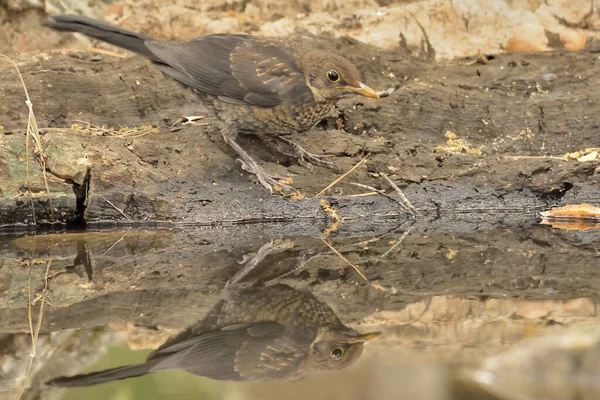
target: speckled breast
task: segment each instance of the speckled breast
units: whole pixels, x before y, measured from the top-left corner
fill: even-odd
[[[323,103],[311,105],[299,105],[295,104],[281,105],[269,108],[257,107],[228,103],[220,101],[215,101],[215,110],[218,115],[219,119],[228,124],[234,125],[240,133],[250,134],[273,135],[287,135],[308,130],[324,118],[329,113],[333,106],[333,103]]]

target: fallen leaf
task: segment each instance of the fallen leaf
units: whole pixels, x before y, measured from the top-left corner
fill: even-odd
[[[563,159],[568,161],[572,160],[576,160],[582,162],[586,162],[600,160],[600,148],[588,148],[586,149],[577,151],[563,155]]]
[[[446,253],[446,257],[449,259],[451,259],[455,257],[458,252],[458,250],[452,249],[448,249]]]
[[[583,204],[572,205],[568,205],[560,207],[556,207],[551,209],[547,211],[541,212],[542,217],[550,219],[551,218],[585,219],[600,219],[600,208],[594,206],[590,204],[581,203]]]
[[[568,230],[587,230],[600,229],[600,208],[594,206],[590,204],[579,204],[577,205],[568,205],[561,207],[557,207],[541,213],[543,219],[541,224],[550,225],[554,228]]]
[[[582,220],[582,222],[577,223],[561,222],[555,219],[554,221],[544,220],[540,224],[546,225],[550,225],[552,228],[566,230],[578,230],[582,231],[600,229],[600,224],[596,223],[589,222],[589,220]]]

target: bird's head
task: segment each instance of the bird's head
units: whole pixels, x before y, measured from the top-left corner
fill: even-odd
[[[343,57],[332,54],[319,52],[308,52],[303,63],[303,67],[308,85],[312,91],[316,101],[327,101],[336,100],[349,95],[356,94],[372,98],[379,98],[378,93],[361,82],[359,73],[357,69],[350,61]]]
[[[316,339],[311,346],[307,363],[307,368],[318,370],[336,370],[348,367],[358,360],[365,344],[376,339],[380,336],[381,332],[372,332],[360,334],[352,329],[345,327],[344,331],[327,329],[319,333]]]

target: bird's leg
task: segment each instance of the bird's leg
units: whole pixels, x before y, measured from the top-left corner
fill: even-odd
[[[299,164],[312,171],[312,166],[311,162],[318,165],[327,167],[336,171],[336,172],[340,172],[340,168],[334,163],[329,160],[329,156],[310,153],[300,145],[282,136],[275,136],[274,139],[289,146],[293,149],[293,153],[286,152],[283,147],[279,146],[279,151],[289,156],[296,157]]]
[[[275,177],[269,174],[243,149],[241,147],[236,141],[236,133],[228,129],[223,129],[222,132],[224,140],[241,158],[242,168],[248,172],[255,174],[260,183],[272,194],[274,190],[291,194],[298,193],[297,190],[290,186],[282,183]]]
[[[272,240],[262,246],[256,253],[251,255],[250,259],[245,263],[244,267],[240,270],[226,283],[226,288],[237,284],[242,280],[252,271],[256,268],[256,266],[264,260],[267,256],[285,251],[293,247],[294,242],[290,240],[279,239],[275,240]]]

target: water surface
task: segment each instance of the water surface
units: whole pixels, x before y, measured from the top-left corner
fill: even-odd
[[[32,309],[33,329],[44,302],[36,354],[22,398],[63,399],[281,399],[495,399],[596,399],[600,392],[594,378],[600,367],[600,325],[595,311],[600,278],[597,269],[600,250],[599,230],[567,231],[540,225],[536,219],[514,228],[508,219],[495,224],[457,223],[385,223],[362,229],[334,230],[323,238],[314,232],[292,236],[276,226],[252,225],[215,228],[96,230],[82,232],[4,233],[0,238],[0,329],[3,346],[0,396],[12,399],[23,385],[32,350],[27,298],[35,300]],[[44,384],[48,379],[140,362],[172,335],[204,317],[219,300],[228,281],[250,265],[254,266],[239,284],[263,286],[283,284],[299,290],[307,290],[330,306],[343,323],[360,332],[382,331],[380,339],[367,345],[355,365],[340,371],[310,374],[298,381],[222,382],[174,370],[83,389],[48,388]]]

